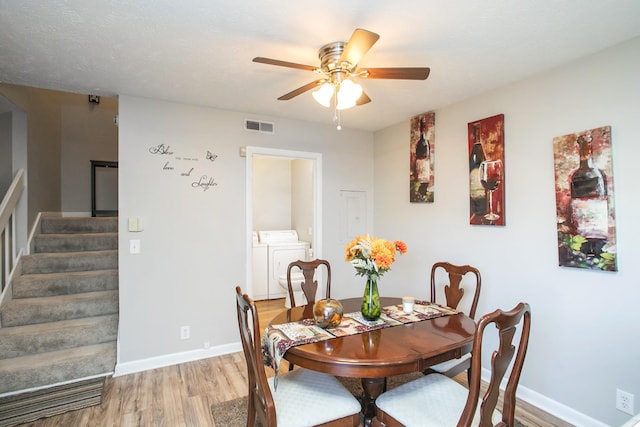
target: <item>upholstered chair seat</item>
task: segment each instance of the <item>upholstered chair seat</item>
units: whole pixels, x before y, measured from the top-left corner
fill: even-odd
[[[303,368],[299,368],[292,371],[279,375],[276,390],[273,385],[273,377],[268,379],[270,389],[274,399],[278,422],[278,427],[300,427],[320,425],[330,421],[360,412],[362,406],[354,397],[335,377]]]
[[[457,425],[464,408],[469,390],[457,382],[441,374],[434,373],[404,384],[382,394],[376,401],[376,406],[406,426],[411,427],[452,427]],[[496,425],[501,419],[501,414],[497,410],[493,412],[492,421]],[[477,426],[479,419],[477,411],[471,426]]]

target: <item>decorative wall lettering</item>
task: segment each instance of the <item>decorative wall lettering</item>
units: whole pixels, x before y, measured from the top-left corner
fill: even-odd
[[[192,163],[199,162],[201,157],[197,156],[189,156],[175,155],[172,161],[165,161],[161,169],[168,173],[172,173],[176,168],[181,171],[178,176],[185,177],[191,177],[192,173],[196,172],[196,175],[200,174],[200,177],[197,181],[191,182],[191,187],[195,189],[201,189],[205,191],[218,185],[208,170],[198,172],[198,167],[197,163],[194,168],[183,163],[188,162]],[[159,144],[153,146],[148,149],[149,153],[153,155],[172,155],[175,153],[171,149],[170,145],[164,144]],[[214,162],[219,156],[213,153],[209,150],[206,150],[205,158],[209,161],[202,165],[206,169],[210,169],[210,162]],[[174,161],[179,164],[174,166]],[[201,174],[205,172],[208,174]]]
[[[200,181],[194,182],[192,183],[192,187],[197,188],[202,188],[204,192],[205,191],[209,189],[209,188],[213,186],[217,186],[217,183],[214,182],[214,178],[210,176],[210,178],[205,175],[204,175],[198,180]]]
[[[170,146],[167,146],[163,144],[159,144],[159,145],[149,148],[149,152],[152,154],[163,155],[171,155],[174,153],[170,151]]]

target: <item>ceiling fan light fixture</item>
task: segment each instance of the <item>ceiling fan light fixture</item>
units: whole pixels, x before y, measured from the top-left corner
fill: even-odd
[[[337,103],[336,108],[339,110],[350,108],[356,105],[357,100],[359,99],[363,92],[362,86],[358,84],[349,79],[346,79],[341,82],[337,92]]]
[[[312,92],[312,95],[317,102],[321,105],[328,108],[330,105],[334,92],[334,85],[328,82],[322,84],[319,88]]]

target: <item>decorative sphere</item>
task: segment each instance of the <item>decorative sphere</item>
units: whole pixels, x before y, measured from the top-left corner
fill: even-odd
[[[313,308],[314,318],[317,325],[323,328],[331,328],[339,325],[343,316],[343,307],[339,300],[329,298],[327,299],[323,299],[316,301]]]

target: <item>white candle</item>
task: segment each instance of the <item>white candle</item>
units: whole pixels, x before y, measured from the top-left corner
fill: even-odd
[[[413,297],[407,296],[402,298],[403,307],[403,311],[408,314],[409,314],[413,313],[415,298]]]

